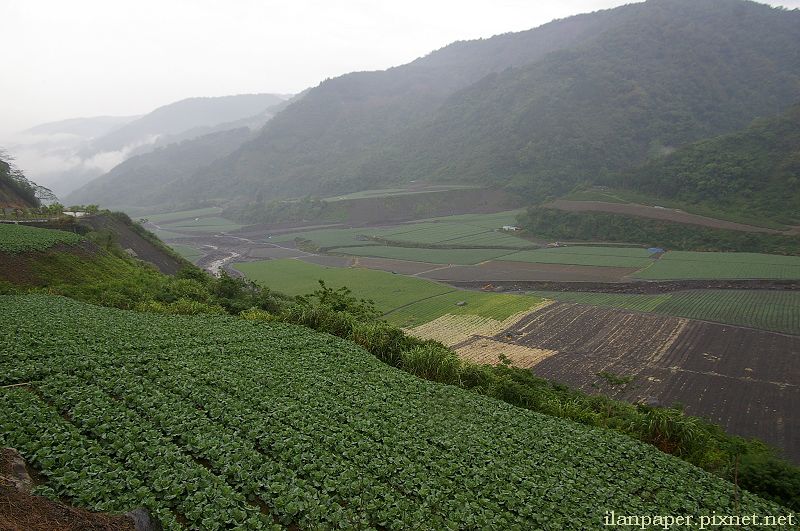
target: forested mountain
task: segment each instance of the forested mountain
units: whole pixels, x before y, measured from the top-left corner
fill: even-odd
[[[528,193],[564,190],[579,182],[635,166],[651,155],[692,141],[741,128],[758,116],[773,113],[793,103],[800,94],[800,13],[737,0],[651,0],[644,3],[558,21],[531,31],[467,43],[457,43],[406,66],[382,72],[353,74],[325,82],[268,124],[260,137],[197,175],[192,191],[210,196],[248,195],[257,190],[284,195],[366,188],[388,182],[415,179],[470,181],[512,186]]]
[[[664,157],[655,159],[640,168],[625,174],[614,182],[619,186],[645,193],[696,204],[707,204],[777,220],[789,224],[800,224],[800,103],[781,115],[756,120],[747,128],[742,131],[690,144]]]
[[[529,31],[452,44],[412,63],[380,72],[359,72],[324,81],[267,123],[258,137],[191,176],[164,186],[157,196],[174,203],[203,199],[275,198],[313,194],[325,195],[415,180],[477,183],[506,187],[533,200],[564,191],[581,182],[599,182],[685,144],[743,128],[756,117],[780,112],[800,98],[800,13],[740,0],[653,0],[561,20]]]
[[[254,136],[254,132],[247,126],[234,129],[221,131],[174,143],[128,159],[116,166],[107,173],[93,180],[78,190],[67,196],[66,201],[71,204],[99,203],[107,207],[122,208],[129,206],[163,204],[170,198],[161,196],[165,184],[191,175],[200,168],[220,158],[228,155]]]
[[[160,107],[144,116],[78,118],[43,124],[19,133],[11,138],[8,147],[15,152],[18,162],[33,179],[51,188],[61,196],[65,196],[105,173],[132,156],[146,153],[160,147],[215,132],[245,127],[258,129],[286,104],[287,96],[271,94],[247,94],[233,96],[204,98],[190,98]]]
[[[69,195],[66,200],[71,203],[99,202],[106,206],[118,208],[166,203],[171,197],[162,197],[163,191],[170,183],[186,179],[199,169],[233,152],[245,142],[255,137],[254,133],[289,103],[281,102],[270,107],[258,114],[232,121],[209,126],[196,127],[174,135],[163,136],[140,154],[133,156]]]
[[[233,96],[215,97],[189,98],[161,107],[101,137],[94,139],[81,155],[87,156],[102,152],[116,151],[143,143],[153,143],[157,137],[180,134],[193,129],[202,128],[246,118],[262,113],[268,108],[284,101],[284,97],[273,94],[246,94]],[[206,132],[200,129],[197,134]]]
[[[56,135],[68,135],[78,139],[87,140],[105,135],[122,126],[139,118],[139,116],[98,116],[96,117],[84,117],[67,119],[54,122],[49,122],[32,127],[22,132],[24,134],[47,136]]]

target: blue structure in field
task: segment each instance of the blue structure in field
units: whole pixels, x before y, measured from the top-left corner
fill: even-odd
[[[662,254],[666,252],[664,249],[655,247],[650,247],[652,248],[648,248],[647,250],[651,255],[654,254]]]

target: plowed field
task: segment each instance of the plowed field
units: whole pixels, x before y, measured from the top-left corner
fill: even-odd
[[[591,392],[597,392],[632,401],[655,398],[661,405],[684,404],[688,413],[704,417],[723,426],[727,431],[747,437],[757,437],[781,448],[792,461],[800,462],[800,336],[790,335],[664,316],[559,302],[537,310],[493,337],[494,341],[557,352],[542,358],[532,366],[535,374]],[[620,377],[634,377],[629,384],[613,384],[598,375],[601,371]],[[495,344],[488,350],[498,351]],[[526,361],[519,366],[531,367]]]

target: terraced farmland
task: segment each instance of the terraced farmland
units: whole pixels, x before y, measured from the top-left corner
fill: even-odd
[[[269,237],[270,242],[289,242],[298,239],[308,240],[321,249],[330,250],[342,247],[355,247],[373,245],[377,244],[367,239],[372,238],[402,243],[403,245],[423,247],[505,247],[511,249],[524,249],[535,247],[532,243],[524,239],[499,230],[502,226],[514,224],[516,212],[494,214],[453,216],[380,228],[338,228],[301,231]]]
[[[404,327],[412,327],[448,314],[461,315],[472,315],[502,320],[516,313],[532,308],[542,301],[539,297],[457,290],[453,287],[428,280],[393,274],[382,271],[359,268],[329,267],[288,259],[236,264],[236,268],[249,278],[266,286],[291,295],[298,295],[310,293],[319,287],[318,280],[323,279],[328,287],[337,288],[343,286],[349,287],[355,296],[374,300],[378,308],[389,322]]]
[[[656,399],[661,405],[683,404],[689,414],[703,417],[721,425],[729,432],[746,437],[756,437],[777,447],[796,463],[800,462],[800,432],[793,428],[800,423],[800,337],[647,313],[636,313],[614,308],[603,308],[572,303],[556,302],[531,313],[489,339],[495,342],[509,345],[509,351],[517,353],[516,347],[521,346],[531,350],[514,361],[521,366],[530,367],[539,376],[564,383],[587,392],[600,393],[635,402]],[[610,385],[597,375],[603,372],[632,380],[628,385]],[[475,337],[455,346],[459,353],[482,341],[483,337]]]
[[[385,316],[386,320],[401,327],[409,327],[428,322],[446,314],[453,315],[472,315],[501,321],[519,312],[526,311],[539,304],[542,300],[536,297],[504,294],[493,294],[458,290],[420,300],[392,311]]]
[[[632,276],[638,278],[652,280],[687,279],[735,279],[739,278],[768,279],[800,279],[800,257],[747,253],[690,252],[672,251],[667,253],[648,267]]]
[[[222,213],[223,209],[219,207],[209,207],[205,208],[157,214],[141,216],[152,222],[157,223],[168,223],[188,219],[193,219],[197,217],[216,216]]]
[[[337,253],[355,256],[365,256],[382,258],[423,262],[437,264],[473,265],[486,261],[503,257],[514,251],[499,249],[433,249],[406,247],[374,246],[366,247],[341,247],[332,251]]]
[[[650,265],[653,261],[649,252],[642,248],[570,246],[544,249],[528,250],[504,256],[500,259],[507,261],[512,261],[536,263],[592,266],[630,268],[641,268]]]
[[[15,224],[0,224],[0,252],[15,254],[30,251],[44,251],[58,244],[71,245],[77,244],[84,240],[80,235],[71,232],[33,227]]]
[[[649,514],[784,514],[783,509],[745,492],[737,499],[731,484],[625,436],[530,412],[451,386],[433,384],[387,366],[353,344],[299,327],[251,322],[231,317],[151,315],[94,307],[66,299],[44,296],[0,297],[0,443],[17,447],[47,482],[38,491],[93,509],[123,511],[138,506],[149,507],[167,529],[282,529],[286,528],[409,529],[533,529],[588,529],[600,527],[606,511]]]
[[[613,307],[645,312],[654,312],[659,314],[725,323],[791,334],[800,334],[800,292],[796,291],[720,290],[690,290],[681,292],[653,295],[592,293],[582,292],[536,292],[536,295],[563,301],[568,301],[607,307]]]
[[[163,239],[176,239],[185,235],[181,233],[207,232],[211,233],[218,232],[227,232],[239,229],[243,226],[220,216],[222,209],[218,207],[205,208],[144,216],[150,224],[149,228]]]
[[[424,280],[369,269],[351,268],[327,267],[290,259],[280,259],[236,264],[236,268],[250,279],[270,288],[291,295],[300,295],[310,293],[319,287],[318,280],[323,279],[328,287],[337,288],[344,286],[350,288],[355,296],[374,300],[379,310],[387,312],[403,305],[410,304],[425,298],[454,291],[452,287]]]

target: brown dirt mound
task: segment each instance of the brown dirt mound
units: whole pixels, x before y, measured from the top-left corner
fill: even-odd
[[[106,215],[99,215],[82,219],[80,223],[90,227],[95,231],[108,230],[114,233],[121,248],[134,250],[136,257],[155,265],[163,274],[175,275],[183,265],[177,260],[158,247],[135,232],[128,226],[118,220]]]
[[[27,490],[31,485],[24,462],[16,451],[4,447],[0,452],[0,530],[7,531],[136,531],[136,526],[131,516],[94,513],[56,502],[40,496],[31,495]]]

